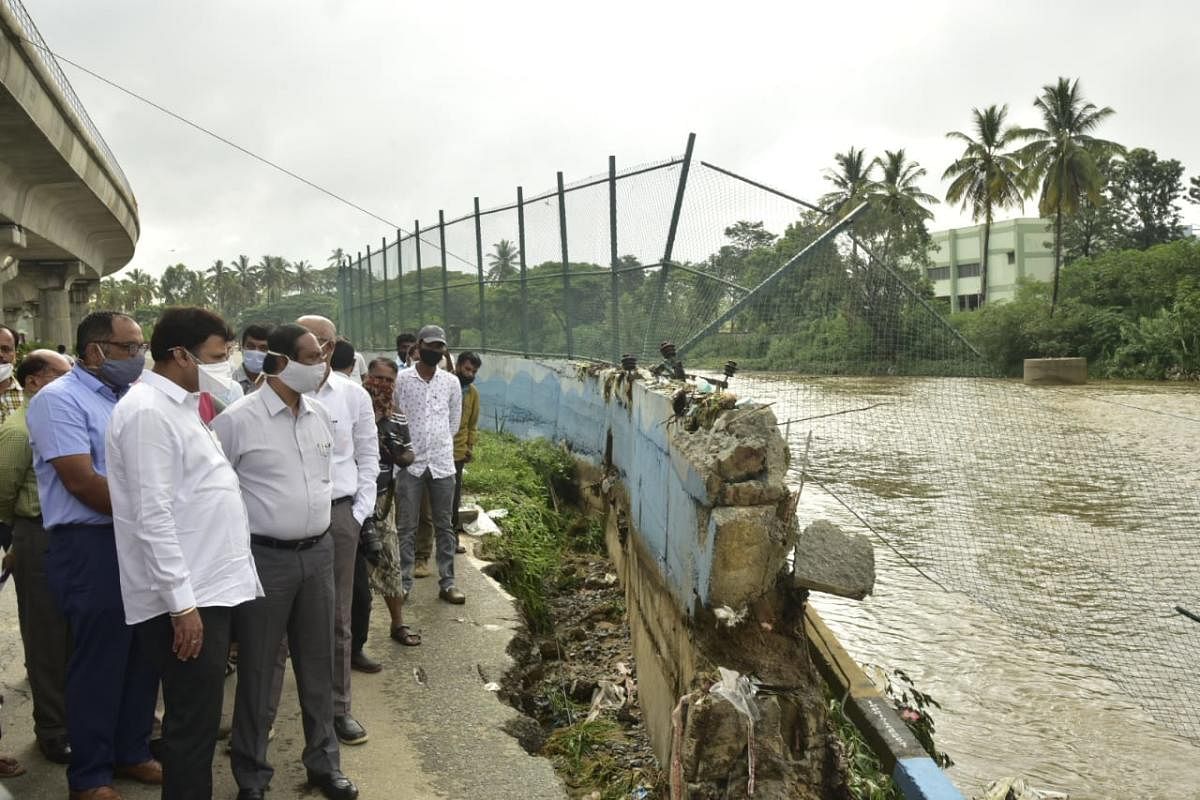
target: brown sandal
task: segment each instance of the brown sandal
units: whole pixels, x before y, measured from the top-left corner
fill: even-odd
[[[0,778],[10,778],[19,776],[25,774],[26,770],[15,757],[7,756],[0,756]]]
[[[421,635],[418,633],[412,633],[408,625],[400,625],[392,627],[390,635],[392,639],[405,646],[419,646],[421,643]]]

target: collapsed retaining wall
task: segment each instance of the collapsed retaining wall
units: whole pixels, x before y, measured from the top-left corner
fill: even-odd
[[[660,764],[668,765],[679,797],[827,797],[836,792],[841,773],[818,678],[805,643],[803,613],[805,593],[794,585],[785,568],[785,556],[796,540],[794,499],[785,482],[788,452],[769,407],[733,407],[731,395],[678,396],[680,384],[650,385],[645,375],[489,354],[477,383],[483,399],[483,424],[523,437],[542,437],[565,443],[579,459],[585,499],[606,518],[609,551],[624,585],[644,718]],[[747,719],[710,689],[718,666],[752,675],[771,690],[752,700],[753,736],[747,740]]]

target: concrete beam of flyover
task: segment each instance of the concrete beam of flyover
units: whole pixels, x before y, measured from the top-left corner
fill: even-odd
[[[0,227],[16,225],[24,231],[24,246],[9,253],[22,261],[80,261],[102,277],[119,269],[131,260],[140,231],[136,200],[125,176],[75,94],[56,60],[45,50],[42,38],[19,0],[0,0]]]

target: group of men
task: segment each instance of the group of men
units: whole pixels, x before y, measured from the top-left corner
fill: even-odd
[[[241,338],[242,363],[235,371],[229,359],[235,334],[218,315],[195,307],[164,310],[146,344],[139,324],[123,313],[93,312],[77,328],[75,363],[55,351],[34,350],[15,364],[18,336],[0,325],[0,539],[15,580],[38,747],[49,760],[66,764],[70,800],[119,800],[115,776],[161,785],[164,799],[212,798],[212,762],[219,730],[227,666],[235,656],[237,681],[229,752],[239,800],[264,798],[274,772],[266,756],[289,656],[295,675],[306,741],[301,757],[310,783],[332,800],[353,800],[359,790],[340,768],[340,744],[364,744],[368,733],[351,713],[351,669],[378,673],[383,667],[363,652],[372,585],[386,599],[394,641],[412,646],[421,640],[403,621],[402,606],[419,572],[420,528],[435,540],[440,599],[457,605],[467,600],[454,581],[462,469],[472,456],[479,413],[478,393],[471,384],[482,360],[465,351],[449,371],[445,332],[433,324],[397,340],[397,358],[381,357],[366,365],[328,319],[310,315],[275,327],[248,325]],[[149,748],[160,688],[163,704],[160,762]],[[0,775],[20,773],[19,763],[0,757]]]

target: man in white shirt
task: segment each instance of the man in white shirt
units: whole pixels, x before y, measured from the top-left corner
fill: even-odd
[[[319,400],[330,413],[333,436],[332,471],[333,490],[330,531],[332,536],[335,603],[334,636],[334,702],[335,730],[341,743],[355,745],[367,742],[367,731],[351,714],[352,603],[356,555],[364,522],[374,513],[379,464],[377,431],[371,396],[360,384],[342,373],[330,370],[321,386],[309,396]],[[337,340],[335,325],[325,317],[305,315],[296,321],[317,338],[327,362],[331,361]]]
[[[396,408],[407,417],[415,461],[398,476],[396,490],[399,519],[398,527],[403,588],[406,594],[411,590],[415,557],[415,538],[422,492],[429,492],[436,538],[436,553],[439,576],[439,598],[451,604],[465,604],[465,596],[455,585],[454,562],[456,542],[451,519],[456,480],[453,439],[459,428],[462,409],[461,384],[455,374],[438,368],[446,353],[445,334],[439,326],[427,325],[418,334],[418,362],[398,374],[394,396]]]
[[[275,771],[267,761],[268,737],[274,704],[272,688],[281,642],[287,636],[301,707],[305,738],[303,758],[309,781],[332,800],[354,800],[359,790],[340,770],[340,750],[333,723],[334,544],[329,532],[333,491],[333,426],[327,409],[305,395],[318,389],[329,370],[317,338],[296,324],[277,326],[268,337],[269,351],[263,365],[264,382],[259,390],[232,405],[213,421],[213,428],[239,480],[248,516],[252,551],[265,596],[239,606],[233,615],[239,643],[238,680],[231,738],[231,768],[239,788],[238,800],[262,800]]]
[[[220,317],[201,308],[175,308],[165,311],[154,327],[150,350],[156,365],[116,403],[106,434],[108,478],[126,623],[135,627],[141,648],[162,676],[164,704],[163,797],[175,800],[209,800],[212,795],[212,762],[220,724],[226,656],[230,644],[232,608],[262,594],[251,553],[248,523],[237,477],[216,440],[199,417],[200,365],[224,361],[233,333]]]

